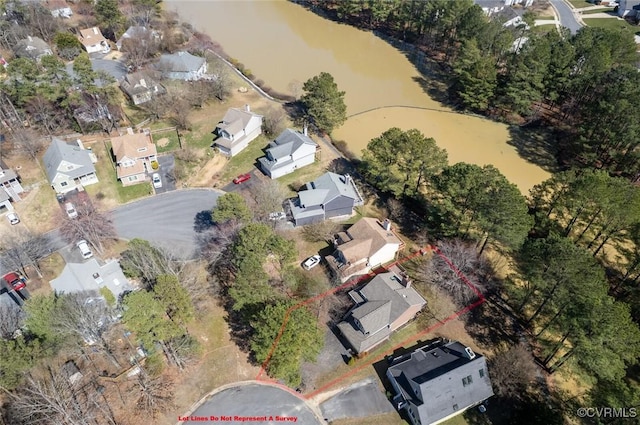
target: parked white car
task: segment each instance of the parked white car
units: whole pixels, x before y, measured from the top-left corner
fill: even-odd
[[[152,176],[153,187],[157,189],[160,188],[162,188],[162,181],[160,176],[159,173],[154,173]]]
[[[313,255],[315,256],[310,257],[303,262],[303,267],[305,270],[309,270],[316,266],[320,263],[321,259],[322,258],[318,255]]]
[[[76,244],[81,253],[83,258],[86,259],[92,258],[93,254],[86,240],[81,240]]]
[[[67,202],[66,204],[65,202],[65,210],[69,218],[75,218],[79,215],[78,214],[74,206],[71,202]]]
[[[10,224],[13,225],[20,223],[20,220],[18,214],[14,212],[9,212],[6,217]]]

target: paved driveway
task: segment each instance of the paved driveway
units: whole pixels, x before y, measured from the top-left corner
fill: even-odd
[[[202,424],[204,420],[186,420],[192,418],[206,418],[206,423],[220,422],[225,424],[260,425],[283,423],[294,423],[304,425],[318,425],[326,423],[319,419],[307,405],[303,399],[297,397],[289,392],[274,386],[253,383],[249,384],[243,384],[223,390],[212,395],[192,413],[186,415],[183,423],[187,425]],[[212,420],[211,415],[219,418]]]
[[[175,160],[173,155],[167,154],[168,155],[158,156],[158,162],[160,166],[158,172],[160,174],[163,186],[160,188],[154,190],[156,194],[164,193],[176,190],[176,182],[173,173],[175,166]]]
[[[114,210],[112,214],[113,222],[120,237],[127,239],[139,238],[147,240],[158,246],[165,247],[180,258],[193,258],[195,254],[195,241],[196,233],[194,229],[198,215],[204,211],[210,211],[216,204],[217,198],[223,193],[218,191],[206,189],[195,189],[174,191],[148,198],[125,205]]]
[[[372,416],[395,411],[393,406],[382,392],[374,378],[371,377],[352,385],[321,404],[321,410],[325,419],[332,421],[345,418],[356,418]]]
[[[257,184],[259,177],[255,174],[261,172],[254,168],[249,173],[252,177],[248,180],[239,184],[234,184],[233,181],[229,183],[222,189],[226,192],[233,192],[250,189],[253,185]]]

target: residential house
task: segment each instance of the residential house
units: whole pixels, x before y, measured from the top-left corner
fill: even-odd
[[[0,188],[1,188],[0,192],[4,191],[11,200],[11,201],[16,202],[21,200],[19,194],[23,193],[24,190],[20,182],[20,178],[15,171],[11,169],[0,159]]]
[[[94,165],[97,160],[90,150],[84,149],[81,143],[69,144],[60,139],[53,137],[52,141],[44,155],[43,160],[46,173],[52,188],[58,193],[65,193],[76,189],[83,190],[83,187],[93,184],[98,183],[98,179]]]
[[[3,214],[14,211],[14,209],[12,205],[8,194],[4,191],[0,191],[0,214]]]
[[[619,17],[635,17],[640,16],[640,0],[619,0],[619,4],[617,13]]]
[[[394,231],[389,220],[380,221],[374,218],[365,217],[357,221],[345,232],[338,233],[334,241],[335,251],[330,255],[325,257],[328,264],[333,274],[344,282],[353,276],[369,273],[374,268],[392,261],[396,258],[398,252],[404,248],[404,244]]]
[[[152,40],[154,41],[158,41],[162,38],[159,32],[154,30],[151,30],[143,26],[130,26],[116,42],[116,46],[119,51],[122,51],[123,45],[127,39],[132,39],[137,42],[145,43]]]
[[[38,37],[28,36],[28,37],[17,42],[14,47],[14,52],[17,57],[30,59],[38,61],[44,56],[51,55],[53,54],[50,46],[45,41]]]
[[[410,353],[390,360],[390,365],[386,373],[395,393],[393,400],[398,410],[405,410],[413,425],[430,425],[438,424],[462,413],[472,407],[480,405],[493,395],[485,357],[474,353],[472,349],[456,341],[437,340],[414,350]]]
[[[229,156],[234,156],[247,147],[250,142],[259,136],[262,132],[262,124],[263,116],[251,112],[249,104],[242,108],[230,108],[216,127],[214,133],[219,137],[214,141],[215,145],[222,154]]]
[[[119,263],[115,260],[110,260],[101,265],[95,258],[91,259],[82,263],[67,263],[61,273],[57,278],[50,281],[50,285],[55,292],[59,294],[64,293],[72,293],[88,291],[98,291],[104,287],[108,288],[113,294],[116,299],[121,296],[124,292],[133,290],[134,288],[124,275]]]
[[[177,80],[192,81],[201,79],[205,76],[207,69],[207,63],[204,57],[195,56],[185,51],[180,51],[173,54],[163,54],[156,65],[156,69],[162,73],[167,78]]]
[[[70,18],[73,14],[72,10],[65,0],[46,0],[44,5],[51,13],[54,17],[65,18]]]
[[[515,5],[520,5],[526,8],[532,6],[534,0],[474,0],[474,3],[482,8],[483,12],[490,17],[497,13],[498,13],[505,9]]]
[[[315,160],[316,152],[318,145],[307,135],[306,126],[302,133],[292,129],[286,129],[273,141],[265,151],[266,156],[258,159],[260,167],[265,174],[274,179],[293,172],[297,169],[312,164]]]
[[[365,353],[389,338],[392,333],[412,319],[427,303],[411,285],[410,279],[405,275],[399,276],[392,272],[377,274],[372,280],[359,290],[353,290],[348,293],[355,305],[347,314],[344,320],[338,324],[338,328],[355,353]]]
[[[153,171],[152,162],[157,162],[157,150],[148,132],[140,132],[136,133],[129,127],[127,134],[120,136],[111,138],[112,150],[115,157],[116,163],[117,178],[122,182],[123,186],[133,185],[146,181],[147,177],[147,173]]]
[[[289,208],[293,217],[295,225],[305,225],[325,220],[331,218],[352,215],[355,207],[363,204],[364,201],[353,180],[348,174],[340,175],[331,172],[327,172],[315,180],[305,185],[306,190],[298,191],[298,197],[289,201]]]
[[[150,101],[154,97],[166,93],[166,89],[159,83],[149,76],[149,74],[144,72],[137,72],[128,74],[121,80],[120,85],[121,90],[128,96],[135,105],[139,105]]]
[[[98,27],[91,27],[93,28],[84,29],[80,30],[80,35],[77,36],[79,40],[85,49],[89,53],[110,53],[110,47],[108,42]]]

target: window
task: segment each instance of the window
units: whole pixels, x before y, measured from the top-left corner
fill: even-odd
[[[468,376],[463,378],[462,381],[464,387],[465,387],[472,384],[472,376],[470,375]]]
[[[64,187],[68,185],[68,182],[61,182],[60,185],[62,187]]]
[[[479,372],[480,379],[481,378],[483,378],[485,374],[484,369],[480,369]]]

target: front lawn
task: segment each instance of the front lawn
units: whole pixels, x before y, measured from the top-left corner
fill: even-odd
[[[543,35],[556,30],[556,25],[554,24],[546,24],[542,25],[537,25],[531,28],[532,32],[536,33],[537,34]]]
[[[118,198],[122,204],[153,194],[151,183],[147,181],[143,183],[124,187],[120,182],[117,182],[117,188]]]
[[[615,29],[620,29],[624,31],[627,31],[633,34],[637,34],[640,33],[640,28],[637,26],[631,24],[623,19],[613,17],[611,18],[587,18],[583,19],[584,23],[589,26],[604,28]]]
[[[601,9],[597,9],[585,11],[582,12],[583,15],[593,14],[602,13],[614,13],[614,8],[603,8]]]
[[[249,172],[253,169],[258,158],[264,156],[263,149],[268,146],[269,141],[265,135],[261,135],[249,143],[248,147],[238,154],[230,159],[225,167],[224,171],[219,179],[223,185],[231,181],[235,177],[241,174]]]
[[[592,1],[582,0],[569,0],[569,3],[575,8],[582,8],[591,6],[595,6],[594,5]]]

